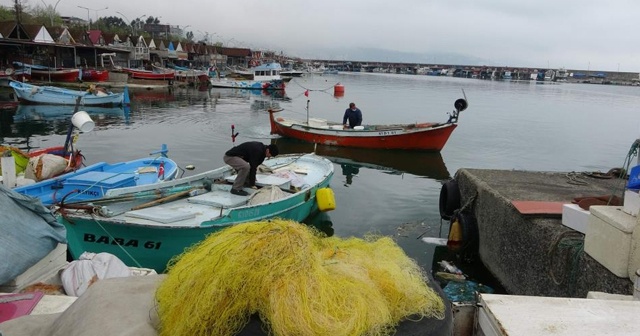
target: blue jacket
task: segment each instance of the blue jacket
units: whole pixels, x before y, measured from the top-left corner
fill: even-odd
[[[362,122],[362,114],[360,110],[361,109],[356,108],[354,112],[349,107],[345,112],[343,119],[343,124],[346,124],[348,119],[350,129],[356,126],[360,126]]]

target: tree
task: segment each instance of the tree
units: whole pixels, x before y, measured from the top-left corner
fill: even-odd
[[[5,21],[11,21],[15,19],[14,11],[13,11],[7,7],[1,6],[0,7],[0,21],[4,22]]]
[[[145,22],[148,24],[159,24],[160,22],[159,18],[154,17],[152,16],[148,16]]]

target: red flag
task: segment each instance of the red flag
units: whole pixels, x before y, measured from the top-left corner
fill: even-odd
[[[164,173],[165,175],[164,162],[161,162],[159,166],[158,173],[158,177],[162,179],[164,179],[165,178]]]
[[[304,93],[304,94],[307,98],[309,95],[309,90],[306,90]]]

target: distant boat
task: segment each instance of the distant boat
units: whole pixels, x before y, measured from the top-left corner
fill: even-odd
[[[227,78],[211,78],[210,81],[212,87],[260,90],[284,90],[286,85],[280,74],[282,68],[279,63],[272,62],[251,68],[251,72],[254,77],[250,80],[235,80]]]
[[[280,72],[281,77],[282,76],[295,77],[302,77],[303,73],[303,71],[295,70],[284,70]]]
[[[97,82],[102,82],[107,81],[109,77],[109,73],[107,70],[85,69],[81,69],[81,77],[82,81]]]
[[[44,81],[61,82],[75,82],[80,80],[80,69],[62,68],[51,68],[46,66],[27,64],[20,62],[13,62],[14,66],[18,68],[31,68],[31,79],[34,80]]]
[[[125,93],[119,93],[105,92],[100,90],[90,91],[82,91],[60,88],[52,86],[38,86],[20,82],[13,81],[9,83],[14,90],[19,101],[28,104],[42,104],[65,105],[76,105],[78,97],[80,100],[80,104],[86,106],[120,106],[124,104]]]
[[[124,68],[122,70],[127,73],[128,73],[131,78],[135,79],[158,80],[171,80],[175,79],[175,71],[172,70],[168,71],[160,72],[140,69]]]

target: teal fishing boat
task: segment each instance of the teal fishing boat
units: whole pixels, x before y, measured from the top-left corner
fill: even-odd
[[[302,221],[312,213],[331,210],[336,206],[329,184],[334,172],[333,164],[328,160],[314,154],[293,154],[279,156],[265,161],[257,176],[256,184],[260,189],[245,188],[249,196],[231,195],[230,190],[236,175],[235,170],[228,166],[191,176],[164,182],[156,185],[114,189],[108,192],[103,199],[89,202],[66,203],[60,209],[58,219],[67,229],[68,248],[73,258],[77,258],[84,252],[107,252],[115,255],[128,265],[155,269],[159,272],[163,272],[171,258],[181,253],[190,246],[201,241],[209,234],[235,224],[278,217],[298,221]]]

